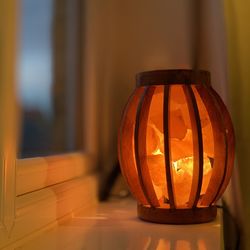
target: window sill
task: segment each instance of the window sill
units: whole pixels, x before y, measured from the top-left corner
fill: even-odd
[[[5,232],[4,227],[0,233],[0,248],[7,247],[3,249],[15,249],[22,244],[50,229],[57,228],[63,219],[72,217],[73,214],[77,211],[96,207],[97,201],[97,179],[96,175],[85,175],[85,176],[77,178],[51,186],[32,192],[21,195],[15,198],[15,202],[16,212],[13,226],[9,233]]]
[[[17,196],[23,195],[32,192],[60,183],[76,178],[80,177],[89,173],[93,165],[88,155],[80,153],[70,153],[66,154],[44,157],[40,157],[23,159],[17,160],[17,183],[16,192]]]
[[[136,204],[134,200],[127,199],[127,200],[102,203],[86,212],[85,210],[73,215],[71,219],[61,223],[54,229],[20,246],[21,250],[64,249],[110,249],[108,250],[117,249],[173,249],[177,250],[190,249],[212,249],[214,250],[223,249],[222,211],[218,208],[218,215],[215,221],[208,223],[193,225],[166,225],[143,222],[136,217]]]

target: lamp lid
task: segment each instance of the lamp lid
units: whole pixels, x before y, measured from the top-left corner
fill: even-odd
[[[142,86],[157,85],[180,84],[205,84],[209,86],[210,86],[210,72],[208,71],[202,70],[180,69],[171,69],[167,70],[157,70],[141,72],[136,75],[136,86],[138,87]]]

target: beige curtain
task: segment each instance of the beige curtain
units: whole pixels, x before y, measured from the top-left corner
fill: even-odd
[[[249,162],[250,149],[249,145],[250,141],[250,115],[249,111],[250,103],[250,38],[249,20],[250,12],[250,1],[234,0],[230,0],[225,2],[224,0],[227,31],[229,70],[231,106],[236,133],[238,168],[239,169],[240,185],[242,192],[242,203],[243,210],[242,219],[245,230],[245,248],[250,250],[250,186],[249,182],[250,170],[250,160]]]

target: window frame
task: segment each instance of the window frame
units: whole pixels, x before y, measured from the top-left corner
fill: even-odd
[[[95,172],[96,158],[96,126],[94,125],[96,121],[96,93],[95,80],[92,84],[88,84],[88,89],[83,89],[82,108],[84,125],[80,128],[85,141],[83,151],[45,157],[41,157],[24,159],[17,159],[17,148],[20,129],[20,109],[16,93],[17,92],[16,79],[16,68],[18,32],[18,19],[20,16],[20,9],[19,2],[15,0],[0,0],[0,103],[1,107],[0,120],[0,139],[1,137],[0,151],[0,248],[14,243],[18,244],[31,236],[56,225],[61,218],[68,216],[81,207],[93,206],[97,201],[97,180]],[[87,67],[85,67],[80,78],[85,82],[93,76],[86,74]],[[92,56],[88,53],[85,57],[85,60]],[[85,46],[85,50],[88,50],[88,46]]]

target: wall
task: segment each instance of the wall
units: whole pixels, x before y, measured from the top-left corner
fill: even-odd
[[[169,68],[191,68],[192,64],[193,48],[194,39],[193,32],[193,1],[180,0],[178,1],[153,0],[123,1],[109,0],[105,1],[97,0],[86,1],[86,29],[85,33],[86,51],[85,56],[86,60],[85,77],[87,84],[95,84],[98,94],[96,96],[89,94],[98,100],[95,108],[99,110],[98,115],[93,120],[98,119],[99,126],[96,128],[99,132],[96,141],[96,145],[93,141],[93,148],[98,147],[102,155],[102,161],[108,165],[112,165],[116,157],[116,149],[117,131],[122,110],[127,100],[135,85],[135,74],[140,71]],[[203,62],[203,66],[208,70],[213,60],[211,54],[219,54],[218,49],[213,53],[209,47],[208,54]],[[205,18],[208,23],[219,15],[216,12],[212,18],[208,14]],[[220,32],[221,26],[217,23],[206,26],[210,29],[216,27]],[[205,38],[206,42],[204,46],[208,46],[208,42],[212,40],[207,36]],[[220,39],[220,35],[213,43],[214,48]],[[214,64],[212,70],[216,69]],[[221,64],[221,59],[217,64]],[[214,79],[217,79],[218,73]]]

